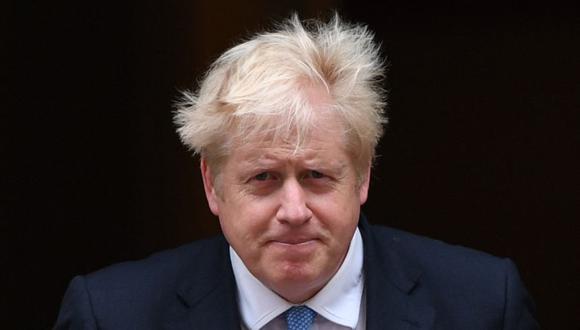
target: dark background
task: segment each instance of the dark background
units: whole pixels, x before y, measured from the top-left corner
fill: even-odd
[[[577,10],[571,5],[538,5],[484,4],[420,5],[407,2],[376,4],[369,1],[262,1],[252,3],[215,1],[140,1],[109,4],[90,2],[57,5],[54,1],[2,4],[2,69],[1,150],[0,327],[27,329],[49,328],[53,324],[67,283],[76,274],[87,273],[114,262],[144,257],[155,251],[218,233],[218,223],[207,210],[196,161],[179,142],[172,123],[172,104],[182,89],[191,88],[213,59],[241,38],[269,27],[295,9],[304,17],[327,16],[336,7],[348,21],[365,22],[375,31],[390,64],[388,78],[390,123],[380,148],[369,200],[364,209],[372,222],[389,225],[513,259],[537,304],[539,320],[546,329],[578,329],[580,305],[579,243],[578,126],[580,83],[580,27]]]

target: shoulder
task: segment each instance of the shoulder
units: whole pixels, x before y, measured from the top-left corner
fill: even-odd
[[[126,306],[133,310],[141,310],[140,314],[145,314],[147,309],[163,309],[165,305],[174,300],[182,284],[197,278],[202,277],[217,276],[220,272],[221,256],[227,249],[224,238],[220,236],[215,238],[193,242],[176,248],[159,252],[144,259],[124,262],[112,265],[82,277],[85,289],[95,310],[95,314],[114,315]]]
[[[457,301],[472,302],[477,301],[477,306],[497,306],[504,298],[506,287],[506,282],[509,276],[517,276],[517,272],[511,261],[469,248],[450,244],[437,240],[386,227],[372,226],[371,230],[375,241],[373,245],[376,250],[372,252],[387,264],[389,269],[395,269],[404,273],[410,278],[416,278],[422,292],[437,300],[439,304],[445,304],[451,296]]]
[[[438,312],[440,323],[446,325],[442,328],[461,328],[460,324],[484,324],[484,320],[490,324],[504,323],[506,329],[534,329],[539,328],[534,318],[535,307],[520,278],[516,267],[511,260],[494,256],[487,253],[394,229],[388,227],[370,226],[369,233],[373,242],[369,247],[376,263],[381,264],[380,268],[374,267],[375,272],[378,268],[387,277],[397,280],[404,278],[415,284],[409,289],[410,293],[419,299],[433,305]]]
[[[426,267],[445,264],[451,266],[470,269],[488,268],[505,263],[503,259],[484,252],[462,246],[449,244],[442,241],[383,226],[371,226],[371,230],[375,238],[376,246],[383,250],[391,249],[405,257],[415,261],[417,263]]]
[[[223,272],[223,254],[227,254],[227,245],[222,235],[215,238],[194,242],[177,248],[156,253],[144,259],[115,264],[92,273],[74,278],[71,282],[63,299],[55,329],[68,328],[95,328],[97,323],[101,328],[134,328],[151,329],[156,327],[163,312],[172,309],[178,301],[177,293],[181,286],[189,280],[210,278]]]
[[[210,268],[216,263],[217,257],[226,246],[223,237],[219,236],[214,238],[194,242],[176,248],[155,253],[145,259],[124,262],[112,265],[92,273],[85,275],[86,286],[93,292],[117,293],[123,297],[127,291],[138,292],[149,292],[167,288],[176,284],[183,274],[197,268]]]

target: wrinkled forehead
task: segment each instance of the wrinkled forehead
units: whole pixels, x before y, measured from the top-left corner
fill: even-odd
[[[312,130],[299,142],[296,135],[271,138],[260,136],[246,139],[244,143],[235,145],[228,157],[227,167],[252,171],[256,169],[278,168],[290,165],[300,168],[315,168],[338,174],[342,174],[350,168],[354,170],[353,159],[346,149],[344,144],[339,142],[342,138],[341,130],[326,131],[322,130]]]
[[[235,146],[230,156],[233,156],[242,154],[246,160],[254,160],[263,162],[298,159],[308,161],[322,158],[327,153],[331,151],[345,151],[340,144],[334,142],[335,140],[330,134],[328,139],[321,138],[316,134],[307,135],[302,141],[297,141],[297,137],[287,138],[272,138],[274,139],[262,138],[246,139],[244,144],[239,143]]]
[[[263,151],[269,150],[273,152],[286,153],[305,156],[312,153],[319,152],[331,146],[346,147],[345,137],[346,133],[345,126],[337,115],[327,111],[312,115],[308,118],[297,119],[286,115],[274,115],[264,118],[254,118],[250,117],[241,119],[239,124],[232,127],[232,131],[230,135],[231,151],[241,148],[246,149],[250,148]]]

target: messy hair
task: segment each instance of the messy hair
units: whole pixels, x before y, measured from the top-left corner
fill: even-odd
[[[373,34],[365,26],[345,23],[336,15],[328,22],[313,20],[301,22],[297,15],[293,15],[271,32],[262,33],[228,50],[213,63],[195,92],[185,91],[181,101],[176,105],[175,120],[178,132],[183,143],[206,160],[209,166],[218,168],[230,152],[235,143],[242,143],[253,137],[261,136],[273,141],[278,137],[292,136],[297,150],[307,138],[308,133],[326,116],[337,116],[344,126],[339,128],[344,134],[344,146],[362,176],[374,158],[376,146],[383,132],[383,125],[386,121],[384,111],[386,94],[382,85],[385,69],[378,46],[373,40]],[[329,101],[322,106],[313,103],[307,89],[313,86],[325,92]]]

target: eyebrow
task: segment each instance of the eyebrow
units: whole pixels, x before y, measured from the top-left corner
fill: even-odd
[[[348,166],[345,162],[337,160],[333,160],[329,162],[318,159],[314,158],[306,159],[302,158],[297,161],[298,164],[305,168],[318,169],[325,171],[329,171],[333,173],[340,174],[344,173]],[[247,159],[242,161],[246,173],[265,168],[273,168],[280,167],[286,163],[286,159],[280,159],[273,157],[269,157],[266,155],[261,155],[263,156]]]
[[[347,167],[347,164],[343,162],[338,160],[334,160],[330,162],[321,161],[317,160],[305,160],[304,163],[307,167],[320,168],[336,172],[340,172],[340,173],[344,172]]]

